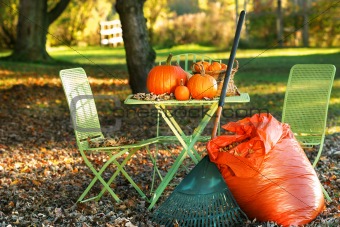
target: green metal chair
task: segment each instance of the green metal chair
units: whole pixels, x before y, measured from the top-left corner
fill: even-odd
[[[326,128],[327,116],[330,97],[336,69],[334,65],[328,64],[297,64],[291,68],[284,100],[282,118],[282,122],[289,124],[297,139],[303,147],[319,146],[317,155],[313,163],[313,167],[315,167],[319,160],[321,155],[324,143]],[[330,200],[328,194],[324,195]]]
[[[137,191],[143,199],[150,202],[145,194],[124,169],[124,167],[130,159],[137,151],[143,147],[148,148],[148,145],[159,142],[159,138],[154,138],[141,141],[133,144],[116,146],[93,148],[89,147],[89,140],[92,141],[100,140],[104,138],[100,124],[94,99],[88,79],[84,69],[80,68],[60,70],[60,76],[69,107],[70,111],[77,144],[80,153],[84,161],[94,174],[94,178],[79,198],[77,202],[84,202],[95,199],[99,200],[107,190],[118,203],[120,201],[117,195],[112,189],[110,185],[120,173],[124,176]],[[99,152],[104,152],[110,157],[99,169],[95,168],[87,156],[92,153],[97,153]],[[102,190],[95,196],[90,198],[84,199],[88,194],[91,189],[98,180],[103,186]],[[111,165],[116,165],[116,170],[108,181],[105,181],[102,176],[103,172]],[[119,163],[117,159],[127,154],[123,162]],[[152,158],[155,169],[159,173],[158,169],[156,167],[154,158],[153,160]],[[155,174],[153,177],[153,183],[155,179]]]

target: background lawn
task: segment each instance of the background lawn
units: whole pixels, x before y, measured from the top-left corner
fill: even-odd
[[[274,49],[241,49],[237,50],[236,58],[239,62],[240,67],[235,77],[235,82],[241,92],[248,92],[251,97],[251,102],[241,107],[248,109],[266,109],[280,120],[285,89],[288,78],[290,68],[295,64],[313,63],[317,64],[321,63],[334,64],[338,70],[337,70],[331,97],[329,110],[328,133],[339,132],[340,130],[340,65],[340,48],[296,48]],[[59,70],[70,67],[84,67],[88,75],[94,79],[93,83],[105,83],[109,84],[108,79],[117,84],[126,85],[128,76],[127,72],[125,56],[125,51],[123,47],[114,48],[104,47],[60,47],[48,49],[51,56],[60,62],[53,65],[42,65],[23,63],[0,62],[1,68],[17,72],[9,77],[0,74],[0,88],[11,86],[27,79],[27,72],[32,80],[31,74],[35,74],[41,78],[41,76],[57,79]],[[223,50],[212,47],[198,46],[200,45],[192,45],[178,46],[168,49],[156,49],[157,55],[155,62],[164,61],[170,52],[174,55],[186,53],[200,53],[215,59],[222,59],[226,64],[230,54],[229,50]],[[118,95],[123,100],[126,95],[131,93],[129,86],[116,86],[116,90],[111,90],[110,92]],[[0,52],[0,57],[9,54],[9,52]],[[237,109],[239,106],[232,105]]]

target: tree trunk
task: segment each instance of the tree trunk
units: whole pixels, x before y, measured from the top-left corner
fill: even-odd
[[[126,53],[126,59],[129,75],[129,84],[131,88],[133,93],[144,92],[148,92],[146,86],[146,82],[147,76],[149,72],[154,65],[156,54],[150,44],[146,24],[146,20],[143,11],[143,7],[145,0],[117,0],[115,6],[118,13],[121,21],[123,33],[123,37],[124,45]]]
[[[249,39],[248,40],[249,34],[248,35],[249,31],[249,30],[247,26],[247,23],[244,23],[243,28],[244,26],[244,31],[245,35],[244,33],[244,38],[246,41],[247,43]],[[244,0],[244,9],[246,13],[247,11],[248,0]]]
[[[277,35],[278,45],[279,47],[283,47],[283,24],[282,7],[282,2],[281,0],[277,0]]]
[[[17,37],[15,46],[12,54],[9,58],[12,60],[23,61],[33,61],[44,62],[52,60],[46,50],[46,37],[48,32],[48,28],[51,23],[60,15],[67,5],[70,0],[61,0],[48,14],[47,9],[47,0],[20,0],[19,11],[19,15],[17,29]]]
[[[309,9],[309,0],[303,0],[303,31],[302,30],[303,38],[303,46],[305,47],[309,47],[309,15],[308,17]]]
[[[239,11],[239,7],[238,0],[235,0],[235,31],[237,26],[238,21]]]

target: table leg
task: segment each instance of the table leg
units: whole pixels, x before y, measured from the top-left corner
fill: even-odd
[[[168,111],[164,105],[155,105],[155,106],[160,112],[163,118],[168,125],[179,141],[183,147],[185,149],[188,151],[188,155],[192,158],[195,163],[198,163],[198,161],[197,157],[199,157],[198,153],[197,156],[195,153],[197,153],[196,151],[191,152],[191,150],[188,150],[188,141],[187,137],[182,130],[171,114],[169,110]]]
[[[173,178],[183,161],[186,157],[187,153],[187,149],[183,148],[181,152],[176,159],[174,163],[166,175],[163,179],[163,180],[157,188],[152,196],[150,200],[151,202],[148,208],[148,210],[151,210],[154,206],[157,201],[162,194],[165,189]]]
[[[164,105],[156,105],[156,107],[162,115],[163,118],[169,126],[170,128],[178,139],[179,141],[185,149],[188,149],[188,142],[195,144],[199,139],[201,135],[201,134],[211,119],[216,111],[218,107],[218,103],[215,103],[211,105],[209,109],[204,116],[199,124],[195,129],[192,135],[188,141],[188,136],[186,136],[174,118]],[[200,159],[200,156],[194,148],[190,149],[192,150],[188,150],[189,153],[188,153],[195,163],[197,164]],[[185,142],[183,138],[187,138]]]
[[[199,124],[195,129],[192,136],[192,140],[191,143],[195,144],[200,137],[203,131],[206,127],[207,125],[210,121],[216,111],[218,107],[218,103],[215,103],[211,105],[209,110],[206,113]],[[191,145],[190,143],[189,147]]]
[[[182,137],[188,137],[184,133],[180,128],[168,110],[163,107],[157,105],[156,108],[161,111],[162,116],[183,146],[183,148],[181,152],[176,159],[174,163],[166,175],[161,183],[158,187],[150,200],[152,200],[148,208],[150,210],[152,209],[159,198],[169,183],[173,178],[175,174],[185,158],[188,153],[193,160],[197,164],[200,158],[199,154],[195,151],[195,155],[190,152],[199,138],[202,132],[214,114],[218,107],[218,103],[212,105],[194,131],[193,136],[189,144],[184,141]]]

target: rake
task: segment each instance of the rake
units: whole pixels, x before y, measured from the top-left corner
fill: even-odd
[[[189,173],[175,189],[169,197],[154,212],[152,216],[152,220],[160,225],[171,226],[234,226],[248,218],[245,213],[241,210],[227,186],[223,178],[216,165],[210,161],[208,156],[205,156]],[[223,107],[230,75],[232,69],[241,30],[245,15],[245,11],[241,11],[237,26],[236,32],[229,60],[226,74],[220,96],[219,103],[212,133],[212,139],[216,136],[218,126]]]

